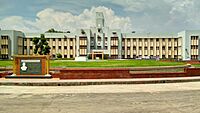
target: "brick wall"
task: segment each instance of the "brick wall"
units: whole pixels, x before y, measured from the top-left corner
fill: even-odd
[[[104,79],[121,78],[131,78],[129,71],[129,69],[112,68],[110,69],[104,68],[98,69],[100,68],[79,68],[77,69],[64,69],[60,70],[59,69],[60,73],[56,73],[52,74],[53,77],[63,79]]]
[[[185,77],[186,73],[184,72],[172,72],[166,73],[160,72],[162,73],[137,73],[131,74],[132,78],[159,78],[174,77]]]
[[[68,79],[111,79],[116,78],[114,79],[121,78],[154,78],[171,77],[185,77],[196,76],[200,76],[200,68],[186,68],[185,67],[184,72],[171,72],[151,73],[130,73],[130,69],[128,68],[53,68],[55,69],[51,69],[51,71],[55,71],[50,73],[53,77],[53,78]],[[4,77],[7,75],[11,75],[12,73],[12,71],[4,71],[0,72],[0,77]]]
[[[200,68],[185,68],[186,76],[200,76]]]

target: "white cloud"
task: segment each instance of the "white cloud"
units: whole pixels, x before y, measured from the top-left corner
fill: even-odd
[[[13,16],[5,18],[1,20],[0,21],[0,27],[3,29],[11,29],[20,30],[26,32],[43,32],[49,29],[50,28],[54,28],[57,30],[74,30],[77,28],[90,28],[91,26],[95,26],[95,15],[97,11],[99,11],[103,12],[106,20],[106,25],[112,28],[120,28],[124,31],[131,30],[131,26],[130,18],[128,17],[120,17],[116,15],[115,14],[113,10],[102,6],[98,6],[100,7],[93,7],[90,9],[85,9],[82,13],[78,15],[74,15],[68,12],[59,11],[49,8],[43,10],[37,13],[37,17],[34,21],[25,19],[25,18],[18,16]]]
[[[199,21],[200,16],[199,9],[200,11],[199,5],[200,5],[198,0],[175,0],[177,1],[173,0],[175,1],[171,1],[171,6],[172,6],[170,11],[169,12],[170,19],[168,23],[169,24],[181,23],[183,25],[180,25],[186,29],[189,28],[195,29],[199,29],[200,23],[200,19]]]
[[[112,3],[122,7],[122,8],[130,17],[134,23],[134,26],[135,30],[155,32],[176,32],[187,29],[200,29],[200,11],[200,4],[199,0],[112,0],[114,1],[110,1]],[[108,0],[103,0],[107,1],[108,3]]]
[[[28,31],[32,31],[30,30],[36,31],[37,28],[35,27],[33,22],[26,20],[22,17],[18,16],[11,16],[6,18],[5,18],[1,20],[0,21],[0,28],[4,29],[8,29],[11,30],[9,29]]]
[[[159,7],[159,5],[160,5],[164,2],[161,0],[115,0],[111,1],[111,3],[119,5],[123,7],[124,9],[124,11],[128,11],[136,13],[145,11],[151,9]],[[107,0],[106,0],[104,1],[109,1]]]

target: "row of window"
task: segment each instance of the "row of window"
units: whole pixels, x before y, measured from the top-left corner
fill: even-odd
[[[198,49],[198,45],[191,45],[191,49]]]
[[[0,59],[8,59],[9,57],[6,53],[6,55],[1,54],[0,57]]]
[[[64,58],[67,58],[69,56],[67,55],[63,55]],[[51,56],[55,58],[57,56],[54,54]],[[69,55],[70,58],[73,58],[73,55]]]
[[[165,50],[167,48],[164,46],[163,45],[162,50]],[[148,47],[144,47],[144,50],[148,50]],[[139,50],[143,50],[142,49],[141,45],[139,48],[138,46]],[[161,47],[156,47],[156,50],[159,50],[160,48]],[[168,50],[171,50],[172,48],[173,47],[168,47]],[[150,50],[153,50],[154,47],[150,47]],[[136,46],[135,47],[134,45],[133,50],[136,50]],[[127,47],[127,50],[130,50],[130,47]],[[174,50],[177,50],[177,47],[174,47]],[[122,50],[125,50],[124,46],[123,48],[122,46]]]
[[[197,60],[198,59],[198,55],[191,55],[191,59],[193,60]]]
[[[56,49],[56,46],[52,46],[52,49]],[[58,49],[61,49],[63,47],[59,46],[58,45]],[[33,50],[33,46],[29,46],[31,50],[32,48]],[[27,46],[24,46],[24,49],[27,49]],[[67,49],[67,46],[64,46],[64,49]],[[70,46],[70,49],[73,49],[73,46]]]
[[[150,56],[146,55],[143,57],[155,58],[159,58],[160,56],[159,55],[155,56],[151,55]],[[137,57],[137,55],[133,55],[133,59],[140,58],[142,58],[142,55],[138,55]],[[169,60],[170,58],[176,58],[174,59],[178,58],[178,55],[174,55],[174,57],[172,55],[168,55]],[[129,55],[127,55],[127,58],[130,59],[132,57]],[[166,56],[164,55],[162,55],[162,58],[166,58]],[[125,55],[122,55],[122,58],[125,58]]]
[[[50,39],[52,39],[54,42],[57,38],[50,38],[46,38],[48,42]],[[58,41],[61,41],[61,38],[59,38],[58,37]],[[64,41],[67,41],[67,38],[64,38]],[[73,41],[73,38],[70,38],[70,41]],[[24,37],[24,41],[27,41],[26,37],[25,39]],[[34,38],[30,38],[30,41],[34,40],[32,39]]]
[[[1,36],[1,39],[3,39],[7,40],[8,38],[8,36]]]
[[[125,40],[127,40],[127,42],[130,42],[131,39],[129,38]],[[144,40],[146,43],[148,39],[146,38],[144,38]],[[156,41],[159,41],[161,39],[157,38],[156,37]],[[162,41],[165,41],[166,39],[167,38],[162,38]],[[134,37],[133,42],[136,42],[136,39]],[[142,41],[142,38],[139,38],[138,41]],[[175,37],[174,41],[178,41],[177,37],[176,39]],[[169,38],[168,41],[169,43],[171,40],[171,38]],[[150,40],[152,43],[153,39],[153,38],[151,38]],[[123,41],[124,41],[124,40],[123,39]]]
[[[3,49],[7,49],[8,47],[8,45],[1,45],[2,50]]]
[[[198,40],[198,36],[191,36],[191,40]]]

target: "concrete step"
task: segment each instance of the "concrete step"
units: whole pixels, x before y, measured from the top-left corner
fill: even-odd
[[[16,76],[8,75],[4,77],[7,79],[16,79],[14,78],[23,79],[30,79],[28,78],[35,79],[50,79],[53,77],[51,76],[37,75],[24,75]]]
[[[13,78],[14,79],[1,78],[0,81],[0,85],[15,86],[74,86],[91,85],[100,85],[117,84],[149,84],[166,83],[170,83],[187,82],[193,82],[200,81],[200,77],[176,77],[172,78],[150,78],[132,79],[80,79],[66,80],[54,79],[56,78],[50,79],[19,79]]]

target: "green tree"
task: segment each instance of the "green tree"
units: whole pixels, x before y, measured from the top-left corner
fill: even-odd
[[[62,58],[62,56],[59,52],[57,55],[57,58]]]
[[[85,34],[85,32],[82,28],[81,30],[81,34]]]
[[[52,28],[47,31],[46,32],[52,33],[56,32],[54,28]]]
[[[49,46],[47,41],[43,33],[42,35],[41,33],[41,37],[40,38],[36,37],[33,38],[33,44],[35,45],[34,54],[47,55],[50,53],[50,48],[51,50],[50,46]]]
[[[47,31],[45,32],[48,33],[65,33],[62,31],[58,31],[53,28],[52,28]]]

